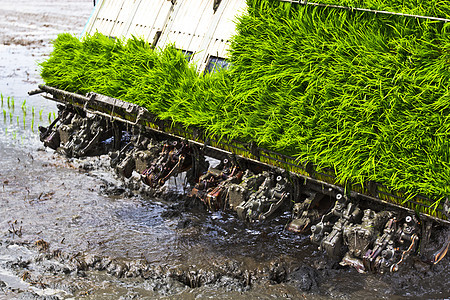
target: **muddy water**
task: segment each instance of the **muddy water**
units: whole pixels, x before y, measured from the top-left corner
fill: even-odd
[[[158,199],[140,196],[127,191],[107,168],[108,162],[106,157],[81,160],[68,160],[42,147],[37,137],[37,126],[47,124],[54,119],[55,105],[39,96],[28,97],[26,93],[41,82],[36,62],[45,58],[51,50],[50,40],[61,32],[80,33],[92,10],[92,1],[1,0],[0,13],[0,91],[3,96],[0,119],[0,298],[46,299],[71,298],[101,299],[166,298],[175,299],[214,298],[225,299],[256,298],[266,299],[277,298],[309,299],[342,298],[408,298],[412,297],[449,298],[449,258],[433,267],[414,260],[402,273],[380,275],[360,274],[350,269],[340,269],[326,258],[303,236],[299,236],[283,231],[289,216],[281,216],[265,224],[247,225],[228,213],[209,213],[196,206],[185,206],[182,197],[175,196]],[[168,189],[175,189],[175,182],[171,181]]]

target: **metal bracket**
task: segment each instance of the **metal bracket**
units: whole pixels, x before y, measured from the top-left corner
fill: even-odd
[[[214,13],[216,12],[221,2],[221,0],[214,0],[213,7]]]

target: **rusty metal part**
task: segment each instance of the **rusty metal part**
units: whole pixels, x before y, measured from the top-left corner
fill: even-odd
[[[341,218],[333,225],[331,232],[327,234],[321,242],[318,250],[322,250],[326,252],[328,256],[334,259],[339,259],[343,252],[343,248],[344,244],[343,239],[343,231],[347,222]]]
[[[393,215],[389,212],[385,211],[378,213],[370,209],[365,209],[361,224],[349,224],[348,226],[344,226],[343,234],[344,242],[348,249],[348,250],[341,262],[340,265],[345,266],[351,266],[356,268],[358,272],[365,272],[366,270],[365,258],[367,253],[372,246],[379,235],[382,228],[388,219]]]
[[[200,177],[198,182],[194,187],[189,195],[202,201],[210,210],[215,211],[226,208],[228,188],[231,184],[235,184],[241,181],[243,173],[236,164],[232,164],[227,158],[220,163],[218,167],[209,169],[205,174]]]
[[[396,263],[393,264],[390,269],[391,272],[397,272],[399,269],[399,265],[414,251],[415,247],[416,246],[419,239],[419,237],[415,234],[414,233],[411,237],[411,241],[409,246],[406,250],[402,252],[400,260]]]
[[[374,243],[374,248],[368,250],[363,257],[364,266],[367,271],[375,272],[375,263],[380,264],[379,258],[382,253],[387,247],[389,243],[393,244],[393,238],[396,231],[397,221],[396,217],[392,217],[385,225],[383,232],[383,235],[379,236]],[[384,252],[383,259],[386,260],[386,252]]]
[[[374,242],[379,234],[382,227],[391,216],[392,218],[392,214],[388,212],[383,212],[377,213],[370,209],[365,209],[361,224],[352,224],[346,227],[343,232],[346,243],[349,249],[349,254],[357,258],[362,258],[366,254],[370,247]]]
[[[349,266],[354,268],[360,273],[364,273],[366,272],[365,267],[362,260],[357,258],[353,256],[348,252],[347,252],[344,257],[340,263],[341,266]]]
[[[47,128],[43,127],[39,127],[40,134],[40,138],[41,142],[43,142],[45,146],[55,150],[59,147],[60,142],[59,137],[59,133],[58,135],[57,131],[53,131],[54,126],[60,121],[60,117],[58,116]]]
[[[151,167],[144,171],[141,178],[143,182],[151,187],[162,186],[171,177],[188,170],[192,167],[192,162],[191,149],[189,145],[183,142],[179,143],[175,141],[174,142],[165,144],[159,156]]]
[[[448,252],[450,245],[450,233],[449,233],[445,242],[443,246],[437,251],[433,254],[431,262],[432,264],[436,264],[442,260],[446,255]]]
[[[420,232],[419,222],[415,216],[406,216],[401,227],[395,217],[391,218],[386,224],[382,236],[378,237],[374,244],[374,248],[367,251],[363,258],[364,265],[367,270],[373,272],[378,271],[382,273],[387,271],[394,272],[398,271],[400,265],[406,260],[408,256],[415,252],[418,248]]]
[[[331,256],[337,258],[341,253],[341,249],[336,248],[337,246],[342,245],[342,235],[343,227],[350,223],[358,222],[361,218],[361,211],[358,206],[349,201],[348,197],[339,193],[336,197],[336,201],[334,206],[330,212],[324,215],[319,223],[312,226],[311,228],[312,234],[310,238],[314,242],[318,244],[321,249],[327,248],[328,249],[327,253]]]
[[[287,225],[286,229],[293,232],[300,233],[304,232],[310,228],[312,224],[316,223],[320,220],[321,214],[328,210],[327,207],[324,212],[320,207],[320,203],[325,195],[321,193],[313,192],[309,192],[307,197],[303,202],[295,203],[293,208],[292,217],[292,221]]]
[[[266,178],[263,183],[259,186],[258,191],[250,195],[248,200],[244,201],[240,205],[236,207],[236,211],[239,217],[239,218],[252,222],[264,220],[274,213],[286,200],[290,199],[292,187],[286,179],[286,178],[280,175],[275,176],[274,174],[267,173]]]
[[[323,216],[320,222],[311,227],[311,240],[319,245],[319,249],[325,251],[331,258],[341,260],[339,265],[355,267],[358,272],[396,272],[401,264],[412,254],[416,252],[421,233],[419,220],[413,215],[407,215],[400,224],[392,212],[382,211],[378,213],[371,209],[364,210],[364,215],[361,219],[361,210],[346,197],[338,194],[336,204],[329,213]],[[383,234],[380,236],[380,231],[384,227]]]

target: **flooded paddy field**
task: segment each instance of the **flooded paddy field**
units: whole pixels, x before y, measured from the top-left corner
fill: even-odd
[[[284,230],[290,215],[284,215],[260,224],[248,224],[225,212],[211,213],[187,200],[176,192],[181,188],[174,179],[167,186],[167,193],[154,197],[136,194],[126,188],[109,168],[109,158],[105,156],[85,159],[68,159],[43,147],[38,138],[38,125],[46,126],[55,118],[56,104],[39,96],[27,97],[27,92],[36,88],[41,81],[37,63],[45,58],[51,50],[50,42],[60,32],[80,33],[93,8],[93,1],[58,1],[2,0],[0,39],[0,91],[3,96],[0,120],[0,299],[137,299],[146,298],[183,299],[206,298],[229,299],[270,299],[274,298],[307,299],[344,298],[348,299],[411,298],[445,299],[450,297],[448,286],[450,276],[448,256],[437,265],[431,266],[418,260],[411,260],[396,274],[360,274],[354,269],[340,267],[329,259],[312,244],[306,235],[297,235]],[[434,237],[434,242],[439,243],[439,237]]]

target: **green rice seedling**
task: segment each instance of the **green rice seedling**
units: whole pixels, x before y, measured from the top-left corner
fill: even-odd
[[[7,115],[6,111],[4,108],[3,111],[4,123],[6,123]]]
[[[11,105],[13,112],[15,108],[15,102],[13,96],[11,99]]]
[[[17,126],[20,127],[19,116],[17,116]]]
[[[13,117],[13,116],[12,112],[9,112],[10,122],[11,123],[12,123]]]
[[[2,93],[0,93],[1,105],[1,107],[3,107],[3,103],[4,97]]]
[[[39,120],[42,121],[43,120],[42,117],[43,110],[42,108],[39,112]]]
[[[34,134],[34,128],[35,118],[35,114],[34,107],[32,107],[32,112],[31,125],[31,129]]]
[[[10,98],[8,95],[7,100],[7,104],[9,110],[10,108]]]
[[[51,118],[51,112],[49,112],[48,117],[48,121],[50,125],[52,123]]]
[[[34,118],[35,114],[35,109],[36,108],[32,107],[32,115]]]
[[[57,119],[56,118],[56,115],[54,111],[53,113],[53,120]]]

